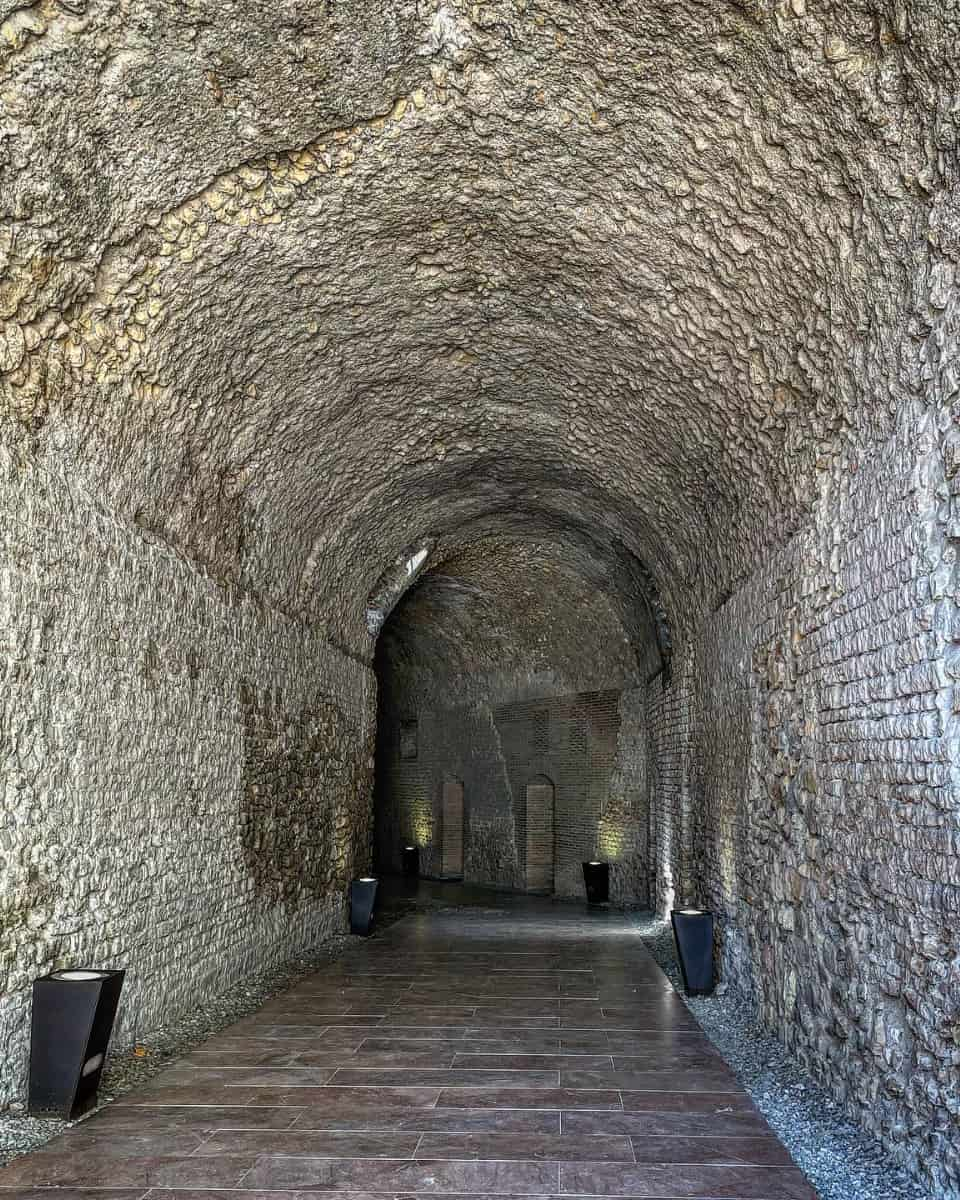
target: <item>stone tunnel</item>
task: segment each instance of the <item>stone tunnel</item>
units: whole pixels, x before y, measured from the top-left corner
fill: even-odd
[[[960,537],[959,17],[945,0],[392,0],[236,1],[0,0],[0,766],[0,1103],[23,1099],[31,980],[66,962],[130,965],[117,1037],[132,1039],[241,977],[343,927],[346,883],[359,872],[397,870],[403,844],[419,846],[423,874],[565,897],[582,897],[581,860],[608,860],[615,904],[660,910],[696,902],[717,914],[719,972],[854,1118],[945,1196],[960,1187],[960,619],[956,554]]]

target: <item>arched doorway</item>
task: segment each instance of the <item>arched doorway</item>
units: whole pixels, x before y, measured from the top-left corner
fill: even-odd
[[[461,878],[463,874],[464,804],[464,786],[461,781],[448,779],[443,782],[441,808],[442,818],[441,841],[441,874],[447,878]]]
[[[539,774],[527,782],[525,795],[526,823],[526,886],[528,890],[554,892],[555,849],[555,790],[552,781],[545,776]]]

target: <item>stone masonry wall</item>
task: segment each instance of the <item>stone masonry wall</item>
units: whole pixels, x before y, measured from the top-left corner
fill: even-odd
[[[68,964],[128,967],[116,1038],[125,1045],[188,1008],[197,995],[212,995],[248,972],[295,953],[344,925],[344,884],[356,869],[369,867],[374,676],[330,647],[315,630],[242,594],[228,592],[162,543],[119,522],[62,479],[55,467],[44,469],[0,446],[0,1031],[0,1104],[23,1099],[29,1039],[30,984],[36,976]]]
[[[523,888],[522,852],[517,839],[513,798],[492,713],[488,707],[451,704],[445,707],[407,705],[401,710],[416,722],[417,758],[408,760],[400,756],[399,726],[391,710],[381,705],[376,792],[377,856],[381,869],[399,870],[401,845],[411,843],[419,846],[421,873],[435,875],[441,874],[441,791],[444,779],[459,780],[464,783],[464,877],[475,882],[510,888]]]
[[[648,798],[650,862],[649,888],[651,905],[663,915],[673,906],[689,900],[696,871],[690,849],[691,805],[688,782],[690,743],[689,688],[689,655],[680,657],[671,676],[659,674],[647,684],[644,695],[648,772]]]
[[[457,779],[464,784],[465,820],[464,875],[470,881],[523,890],[526,886],[525,785],[540,776],[549,779],[555,788],[554,889],[557,895],[583,896],[581,861],[597,856],[611,863],[611,899],[618,904],[646,903],[648,886],[646,730],[641,691],[609,690],[560,696],[542,695],[464,703],[452,698],[443,707],[420,698],[382,695],[377,786],[377,841],[380,864],[397,869],[400,844],[410,839],[419,845],[423,873],[440,872],[441,796],[444,779]],[[401,720],[408,725],[416,716],[417,758],[405,759],[401,753]]]
[[[763,1019],[868,1128],[947,1197],[960,1196],[960,805],[953,777],[959,754],[943,666],[945,647],[954,634],[950,577],[932,560],[929,518],[941,467],[934,421],[916,417],[870,461],[848,463],[824,495],[819,519],[784,548],[706,623],[696,647],[692,694],[694,718],[691,789],[696,806],[695,856],[701,879],[700,898],[719,914],[723,973],[740,989],[755,996]]]

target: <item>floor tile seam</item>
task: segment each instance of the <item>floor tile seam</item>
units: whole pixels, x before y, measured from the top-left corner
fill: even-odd
[[[244,1190],[242,1186],[247,1177],[256,1169],[259,1164],[254,1160],[250,1167],[246,1170],[236,1182],[235,1190]]]
[[[330,1189],[300,1188],[290,1189],[260,1188],[252,1189],[240,1187],[241,1180],[231,1186],[214,1185],[198,1187],[194,1184],[184,1188],[177,1185],[151,1185],[137,1196],[135,1200],[148,1200],[151,1196],[169,1192],[184,1192],[209,1191],[217,1193],[236,1193],[240,1195],[249,1195],[251,1191],[280,1191],[288,1193],[292,1196],[311,1195],[321,1196],[329,1193]],[[121,1192],[136,1191],[128,1185],[93,1184],[87,1185],[31,1184],[29,1189],[48,1191],[54,1196],[67,1188],[73,1191]],[[389,1188],[363,1187],[362,1192],[355,1188],[338,1189],[336,1194],[359,1195],[371,1194],[396,1195],[397,1189]],[[518,1192],[514,1189],[509,1192],[484,1191],[483,1195],[523,1195],[551,1200],[559,1194],[551,1191],[541,1192]],[[442,1195],[463,1196],[462,1190],[450,1191],[404,1189],[404,1195],[438,1196]],[[25,1185],[0,1183],[0,1193],[22,1194]],[[644,1197],[639,1200],[659,1200],[655,1198]],[[631,1200],[619,1196],[617,1200]],[[250,1170],[256,1169],[256,1163]],[[251,1172],[247,1171],[243,1178]]]
[[[545,967],[538,971],[519,971],[506,967],[491,967],[485,974],[492,976],[499,974],[508,974],[519,979],[526,977],[541,979],[552,974],[575,975],[588,974],[592,977],[595,973],[592,967]],[[410,977],[410,971],[391,974],[371,974],[371,976],[349,976],[354,979],[406,979]],[[443,970],[443,964],[437,964],[438,970],[420,972],[416,972],[416,977],[421,978],[446,974],[456,970],[458,964],[452,961],[447,970]],[[499,958],[508,958],[508,955],[499,955]],[[525,960],[528,955],[522,955]]]
[[[554,1025],[514,1025],[504,1024],[492,1026],[474,1026],[466,1025],[465,1028],[492,1029],[511,1030],[517,1032],[536,1032],[542,1030],[552,1030],[559,1027]],[[362,1027],[344,1026],[340,1025],[331,1027],[335,1030],[347,1028],[391,1028],[407,1030],[415,1030],[423,1027],[419,1025],[400,1025],[394,1024],[385,1026]],[[559,1017],[549,1016],[542,1017],[514,1018],[522,1020],[547,1021],[559,1020]],[[440,1025],[435,1028],[459,1030],[461,1026],[444,1026]],[[470,1017],[464,1017],[463,1021],[471,1021]]]
[[[534,1112],[543,1112],[556,1113],[565,1111],[569,1113],[580,1112],[608,1113],[619,1111],[614,1109],[581,1109],[565,1108],[558,1106],[515,1107],[509,1106],[491,1106],[493,1107],[475,1109],[470,1111],[493,1113],[508,1112],[517,1112],[521,1113]],[[453,1108],[451,1112],[459,1112],[458,1108]],[[449,1088],[445,1091],[455,1090]]]
[[[615,1026],[569,1025],[564,1027],[570,1030],[580,1030],[584,1031],[599,1030],[604,1032],[621,1033],[653,1033],[677,1035],[693,1035],[705,1037],[700,1026],[691,1018],[690,1023],[677,1028],[660,1025]],[[689,1013],[688,1009],[684,1009],[683,1013]]]
[[[712,1086],[703,1088],[690,1088],[682,1089],[659,1087],[626,1086],[620,1085],[619,1089],[611,1087],[609,1090],[621,1090],[629,1093],[654,1094],[666,1091],[680,1091],[681,1094],[688,1095],[708,1094],[715,1095],[736,1095],[747,1096],[746,1092],[739,1086],[735,1087]],[[569,1083],[559,1085],[571,1091],[588,1090],[605,1090],[602,1085],[596,1085],[589,1088],[578,1087]],[[651,1074],[669,1074],[672,1072],[651,1072]]]
[[[218,1130],[214,1129],[207,1132],[207,1134],[201,1138],[201,1140],[189,1156],[190,1158],[198,1157],[207,1157],[200,1154],[202,1147],[218,1136]],[[178,1132],[175,1130],[168,1131],[171,1136]]]
[[[392,1070],[401,1071],[405,1070],[416,1071],[449,1070],[457,1068],[406,1068],[402,1066],[392,1067],[379,1067],[375,1066],[363,1067],[356,1067],[337,1068],[333,1074],[339,1074],[340,1070],[369,1071],[388,1071]],[[478,1074],[501,1073],[522,1074],[536,1069],[524,1068],[504,1068],[489,1067],[485,1068],[459,1068],[461,1070],[467,1070]],[[257,1067],[239,1068],[224,1067],[216,1069],[231,1070],[257,1070]],[[265,1067],[261,1070],[294,1070],[299,1068],[275,1068]],[[225,1084],[225,1086],[239,1086],[236,1084]],[[272,1085],[248,1085],[252,1087]],[[328,1068],[314,1068],[321,1071]],[[311,1085],[291,1085],[295,1086],[313,1086]],[[560,1069],[555,1072],[559,1075]]]
[[[613,1133],[595,1130],[561,1132],[564,1113],[568,1118],[591,1110],[555,1108],[518,1108],[498,1107],[494,1109],[467,1110],[484,1115],[542,1113],[555,1113],[560,1117],[561,1129],[555,1134],[544,1134],[539,1130],[463,1129],[417,1129],[417,1116],[406,1118],[415,1123],[411,1129],[348,1127],[319,1124],[303,1125],[298,1123],[306,1114],[300,1112],[289,1126],[276,1128],[253,1125],[217,1125],[206,1128],[197,1151],[214,1138],[229,1134],[258,1133],[282,1138],[291,1134],[306,1134],[381,1137],[428,1135],[448,1137],[537,1137],[546,1136],[615,1138],[642,1141],[651,1138],[666,1141],[768,1141],[781,1145],[780,1140],[770,1127],[729,1133],[687,1131],[679,1132],[635,1132]],[[102,1141],[105,1137],[117,1140],[142,1137],[151,1133],[189,1133],[191,1128],[179,1129],[109,1130],[94,1134],[86,1141]],[[708,1121],[711,1114],[690,1114],[665,1112],[633,1113],[639,1120],[661,1116],[698,1117]],[[448,1116],[451,1123],[456,1123],[456,1111]],[[423,1109],[432,1113],[436,1109]]]
[[[502,977],[550,982],[578,984],[589,979],[603,978],[621,981],[638,972],[633,968],[621,969],[606,967],[599,972],[594,968],[576,968],[543,964],[530,966],[529,955],[522,955],[525,967],[518,963],[506,966],[500,965],[508,954],[493,955],[411,961],[404,970],[381,974],[353,972],[324,977],[327,982],[389,979],[402,981],[451,976],[472,977],[483,980]],[[640,973],[649,978],[660,978],[647,970]]]
[[[288,1066],[272,1066],[268,1064],[248,1064],[241,1066],[227,1064],[197,1063],[190,1058],[185,1057],[170,1064],[190,1068],[201,1071],[206,1070],[254,1070],[258,1069],[271,1070],[289,1070],[306,1069],[324,1070],[334,1064],[312,1064],[308,1062],[292,1064]],[[242,1054],[244,1051],[192,1051],[190,1055],[198,1053],[207,1053],[215,1057],[224,1054]],[[295,1051],[290,1054],[321,1053],[310,1051]]]
[[[111,1108],[117,1108],[121,1107],[139,1111],[169,1108],[190,1108],[194,1109],[215,1108],[259,1109],[285,1109],[293,1107],[291,1106],[276,1104],[256,1105],[251,1102],[236,1105],[205,1101],[196,1103],[191,1103],[186,1099],[182,1101],[151,1103],[137,1103],[117,1101],[111,1103]]]
[[[479,1043],[502,1044],[521,1046],[521,1043],[514,1043],[509,1038],[451,1037],[422,1038],[396,1037],[374,1037],[370,1036],[363,1039],[356,1048],[360,1052],[368,1042],[379,1042],[404,1043],[408,1045],[429,1047],[438,1043],[450,1043],[456,1045]],[[563,1039],[558,1037],[547,1040],[559,1042]],[[472,1053],[483,1053],[486,1051],[473,1051]],[[461,1051],[461,1053],[471,1053],[470,1051]],[[557,1053],[563,1052],[558,1049]]]
[[[72,1190],[85,1191],[136,1192],[135,1200],[146,1200],[154,1189],[153,1185],[148,1186],[146,1190],[141,1192],[129,1185],[113,1185],[105,1184],[83,1185],[31,1184],[26,1186],[31,1190],[43,1190],[50,1191],[53,1196],[63,1187],[68,1187]],[[0,1193],[9,1192],[15,1197],[18,1193],[22,1193],[25,1189],[24,1184],[8,1184],[0,1183]]]
[[[496,1007],[496,1002],[505,1001],[547,1001],[560,1002],[565,1000],[571,1002],[598,1002],[599,997],[582,996],[572,997],[553,994],[543,995],[533,994],[493,993],[485,995],[481,994],[481,998],[489,1003],[478,1005],[480,1007]],[[430,1004],[424,1006],[429,1008],[446,1007],[458,1007],[454,1005],[444,1005]]]
[[[693,1134],[689,1135],[672,1133],[653,1132],[644,1135],[630,1134],[623,1135],[634,1139],[640,1147],[651,1140],[668,1142],[679,1141],[690,1144],[724,1142],[730,1141],[739,1142],[744,1141],[764,1143],[763,1150],[773,1147],[783,1148],[783,1143],[775,1136],[770,1136],[761,1132],[733,1134]],[[589,1130],[579,1136],[594,1136]],[[665,1161],[680,1161],[671,1159]],[[791,1164],[795,1161],[791,1158]],[[785,1163],[780,1165],[790,1165]]]
[[[498,948],[478,950],[460,950],[438,951],[435,957],[437,959],[465,959],[491,957],[498,959],[513,958],[520,958],[528,962],[531,957],[530,953],[519,951],[502,951]],[[596,968],[569,968],[570,971],[585,971],[592,970]],[[543,955],[542,957],[554,959],[562,956],[559,953],[555,955]],[[568,968],[555,968],[557,970],[567,970]],[[537,973],[532,970],[528,973]]]
[[[484,1051],[466,1052],[458,1052],[457,1056],[462,1058],[495,1056],[496,1057],[514,1057],[518,1056],[544,1058],[558,1057],[577,1058],[613,1058],[613,1054],[605,1054],[599,1051],[595,1053],[588,1051],[525,1051],[518,1049],[517,1053],[509,1052],[489,1052]]]
[[[386,1155],[340,1154],[296,1153],[267,1150],[240,1151],[226,1150],[222,1153],[200,1156],[199,1161],[207,1162],[223,1158],[243,1158],[253,1154],[258,1160],[269,1162],[276,1160],[333,1163],[391,1163],[405,1164],[430,1161],[459,1163],[463,1162],[514,1161],[538,1161],[533,1160],[443,1159],[416,1159],[413,1154],[404,1156],[397,1154]],[[193,1156],[169,1156],[178,1160],[189,1158],[194,1161]]]
[[[562,1161],[558,1164],[569,1171],[587,1166],[603,1166],[609,1169],[627,1169],[635,1166],[649,1168],[670,1169],[678,1166],[712,1170],[721,1168],[728,1169],[732,1167],[753,1172],[795,1174],[806,1181],[803,1171],[795,1164],[772,1164],[744,1163],[739,1161],[718,1163],[712,1162],[675,1163],[671,1162],[625,1163],[578,1161]],[[697,1197],[691,1200],[701,1200]]]
[[[256,1160],[246,1173],[260,1165],[274,1161],[320,1162],[329,1164],[352,1163],[375,1163],[385,1165],[407,1165],[415,1162],[421,1165],[431,1163],[455,1165],[488,1166],[492,1165],[562,1167],[605,1166],[609,1168],[627,1168],[637,1166],[659,1166],[686,1165],[709,1166],[718,1164],[688,1164],[619,1162],[607,1159],[568,1160],[552,1158],[530,1158],[468,1157],[464,1158],[428,1156],[418,1159],[411,1156],[341,1155],[296,1154],[265,1151],[250,1151],[245,1154],[228,1151],[221,1155],[204,1156],[206,1160],[219,1158],[244,1159],[252,1157]],[[154,1155],[149,1157],[163,1165],[181,1162],[194,1161],[191,1155]],[[765,1167],[760,1164],[733,1163],[720,1165],[750,1166],[759,1170],[792,1169]],[[95,1184],[70,1186],[100,1186]],[[120,1159],[119,1163],[132,1161]]]
[[[554,1004],[559,1006],[563,998],[555,995],[541,996],[496,994],[498,995],[482,995],[476,998],[480,1003],[428,1002],[426,997],[411,997],[422,1001],[416,1006],[432,1010],[465,1007],[475,1007],[492,1008],[510,1002],[521,1002],[532,1006],[538,1003]],[[472,994],[458,989],[450,989],[453,995],[471,995],[471,1000],[475,999]],[[590,1000],[571,999],[571,1003],[591,1003]],[[388,1007],[394,1008],[402,1007],[404,1002],[398,1001]]]
[[[249,1127],[229,1126],[220,1127],[213,1131],[212,1136],[235,1133],[294,1134],[304,1133],[357,1135],[374,1137],[410,1134],[449,1136],[503,1136],[507,1137],[524,1136],[538,1137],[545,1136],[562,1136],[558,1134],[544,1134],[539,1131],[521,1130],[481,1130],[459,1129],[443,1130],[421,1129],[384,1129],[329,1127],[321,1125],[295,1125],[281,1129],[266,1129],[254,1126]],[[541,1109],[515,1109],[509,1110],[497,1108],[489,1110],[480,1110],[486,1113],[517,1112],[524,1113],[535,1112],[560,1113],[561,1110]],[[629,1138],[641,1135],[623,1134],[608,1135],[604,1134],[596,1135],[591,1132],[573,1136],[612,1136]],[[683,1137],[685,1135],[655,1135]],[[746,1135],[727,1135],[732,1136],[750,1136]]]
[[[728,1192],[726,1196],[700,1194],[692,1197],[681,1197],[675,1192],[671,1193],[665,1192],[658,1194],[636,1192],[632,1193],[611,1192],[605,1193],[563,1191],[557,1195],[551,1196],[546,1200],[783,1200],[783,1198],[766,1196],[758,1198],[731,1197]],[[533,1200],[537,1193],[522,1193]],[[455,1193],[429,1193],[430,1195],[439,1194],[455,1195]],[[810,1200],[816,1200],[815,1196],[811,1193]]]
[[[629,1134],[617,1135],[640,1141],[650,1138],[661,1140],[675,1139],[685,1141],[734,1139],[767,1140],[782,1145],[779,1138],[772,1130],[747,1133],[723,1134],[699,1133],[679,1133]],[[655,1115],[683,1115],[706,1116],[710,1114],[673,1114],[667,1113],[653,1114],[641,1113],[636,1115],[640,1116]],[[592,1136],[589,1134],[580,1134],[579,1136]],[[581,1112],[586,1110],[571,1110]],[[600,1136],[612,1136],[604,1134]]]
[[[676,1028],[634,1027],[626,1027],[613,1025],[583,1026],[566,1026],[561,1024],[557,1027],[561,1030],[583,1032],[634,1033],[650,1033],[678,1035],[694,1034],[695,1030],[689,1027]]]
[[[519,1191],[515,1188],[509,1191],[484,1190],[483,1195],[498,1196],[522,1196],[537,1200],[593,1200],[678,1200],[676,1194],[661,1193],[661,1195],[587,1192]],[[255,1190],[259,1192],[278,1190],[269,1188],[248,1189],[238,1186],[190,1187],[185,1189],[167,1185],[151,1186],[136,1199],[149,1200],[164,1193],[183,1191],[206,1191],[236,1194],[241,1197]],[[463,1197],[463,1190],[449,1191],[434,1189],[424,1191],[404,1190],[404,1196],[430,1197],[445,1196]],[[310,1196],[321,1197],[329,1193],[329,1189],[321,1190],[297,1187],[296,1189],[280,1189],[295,1197]],[[95,1185],[76,1187],[68,1185],[82,1191],[95,1191],[122,1192],[132,1190],[122,1185]],[[398,1190],[389,1188],[365,1187],[360,1194],[396,1196]],[[0,1193],[8,1192],[14,1195],[23,1190],[21,1185],[0,1184]],[[36,1190],[48,1190],[55,1196],[61,1185],[30,1185]],[[357,1189],[341,1189],[338,1194],[357,1195]],[[696,1197],[694,1200],[718,1200],[718,1197]]]

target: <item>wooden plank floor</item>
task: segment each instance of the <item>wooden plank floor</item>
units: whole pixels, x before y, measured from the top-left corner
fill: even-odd
[[[0,1169],[0,1197],[59,1197],[168,1200],[288,1200],[322,1195],[328,1200],[383,1200],[387,1197],[635,1197],[650,1200],[817,1200],[813,1192],[622,915],[544,901],[493,897],[479,907],[406,918],[375,940],[359,942],[349,954],[170,1066],[144,1090],[127,1095],[47,1146]]]

